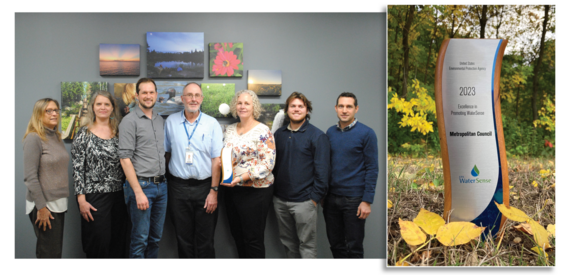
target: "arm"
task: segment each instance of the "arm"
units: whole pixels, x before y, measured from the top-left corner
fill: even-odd
[[[359,206],[358,210],[357,215],[361,219],[366,219],[370,213],[372,208],[369,206],[373,203],[378,174],[378,155],[377,138],[374,132],[371,129],[365,140],[364,149],[364,166],[366,171],[365,176],[365,188],[363,198],[363,200]]]
[[[73,167],[73,173],[75,192],[77,199],[81,216],[87,221],[89,222],[89,218],[93,221],[93,217],[90,212],[90,210],[97,211],[90,203],[86,201],[85,196],[85,171],[86,169],[85,164],[87,145],[89,140],[86,128],[82,128],[74,139],[71,150],[71,154]]]
[[[42,190],[38,177],[40,162],[43,150],[41,139],[34,133],[29,133],[24,140],[24,181],[38,210],[37,218],[34,224],[38,224],[39,229],[43,227],[44,232],[46,230],[46,226],[51,230],[51,224],[49,220],[54,218],[46,206],[47,202]]]
[[[220,182],[220,157],[218,156],[219,157],[212,158],[211,169],[212,173],[211,182],[211,186],[214,187],[218,186],[218,182]],[[218,192],[213,190],[214,189],[210,189],[210,192],[207,197],[206,200],[204,207],[204,208],[208,209],[205,212],[210,214],[212,213],[216,210],[217,206],[217,198]]]
[[[314,163],[315,170],[314,181],[310,195],[311,200],[313,201],[315,205],[323,199],[328,189],[329,182],[330,166],[330,143],[327,136],[325,134],[321,134],[319,137],[314,140],[312,145],[313,149]]]
[[[119,154],[121,165],[128,182],[136,196],[137,208],[141,210],[145,210],[149,208],[148,200],[139,183],[131,158],[134,154],[136,143],[136,125],[134,121],[125,119],[119,124],[119,131],[121,134],[119,137]]]

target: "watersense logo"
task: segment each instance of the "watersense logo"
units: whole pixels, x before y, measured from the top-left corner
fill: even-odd
[[[471,171],[471,176],[474,178],[467,178],[464,176],[459,176],[459,179],[460,183],[467,183],[465,184],[472,183],[490,183],[491,181],[491,179],[486,179],[478,178],[480,172],[476,165],[475,164]]]

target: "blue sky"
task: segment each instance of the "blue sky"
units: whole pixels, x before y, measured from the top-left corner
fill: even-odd
[[[204,51],[204,32],[147,32],[147,43],[150,47],[150,51],[154,50],[158,52],[188,52],[197,50],[200,51]]]

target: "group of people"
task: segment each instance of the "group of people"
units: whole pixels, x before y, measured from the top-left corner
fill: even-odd
[[[83,249],[88,258],[157,258],[167,210],[175,228],[179,258],[215,258],[214,235],[217,220],[218,192],[223,192],[229,226],[240,258],[265,258],[264,235],[267,217],[272,201],[277,218],[280,239],[289,258],[317,258],[317,205],[322,204],[330,248],[335,258],[363,258],[364,223],[371,211],[378,174],[378,152],[376,135],[372,129],[357,121],[358,104],[354,93],[342,93],[337,99],[335,109],[340,121],[325,133],[309,123],[312,104],[302,93],[294,92],[286,100],[285,113],[289,121],[274,133],[258,120],[262,110],[257,94],[249,90],[238,91],[230,103],[231,114],[240,121],[228,126],[224,133],[216,119],[200,111],[203,95],[199,83],[191,82],[184,87],[182,98],[185,110],[170,115],[165,121],[153,108],[157,100],[156,84],[150,78],[140,78],[136,84],[137,107],[122,119],[114,98],[106,91],[95,92],[90,100],[87,113],[74,139],[71,151],[75,195],[81,217],[81,234]],[[70,158],[58,133],[60,108],[57,100],[46,98],[36,102],[24,139],[24,170],[27,189],[26,208],[37,237],[36,254],[38,258],[61,258],[64,220],[69,195],[67,166]],[[232,183],[221,182],[221,148],[231,150]]]

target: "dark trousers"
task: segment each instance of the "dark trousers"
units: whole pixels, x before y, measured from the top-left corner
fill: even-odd
[[[93,221],[86,221],[81,215],[81,235],[83,250],[86,254],[86,258],[125,258],[129,255],[127,254],[128,240],[128,225],[130,221],[124,201],[124,194],[122,190],[117,192],[94,194],[86,194],[85,198],[97,211],[90,210],[93,217]]]
[[[362,197],[355,197],[339,196],[329,193],[326,198],[324,203],[323,212],[325,220],[327,236],[329,241],[331,250],[334,258],[363,258],[363,244],[365,225],[365,219],[359,219],[357,215],[358,207],[362,201]]]
[[[62,254],[63,232],[64,228],[65,212],[61,213],[50,213],[55,218],[49,220],[51,225],[51,230],[46,224],[46,231],[43,231],[43,225],[42,229],[38,228],[38,224],[34,224],[37,219],[37,215],[38,209],[34,207],[33,211],[28,215],[32,223],[37,240],[36,247],[36,258],[61,258]]]
[[[214,237],[218,214],[217,210],[210,214],[206,213],[204,206],[207,197],[210,192],[211,182],[211,178],[200,180],[189,179],[185,180],[171,175],[168,179],[168,204],[167,208],[175,229],[178,247],[178,253],[180,258],[215,258]]]
[[[224,188],[224,199],[231,232],[237,247],[239,258],[265,258],[264,235],[267,217],[272,200],[273,194],[273,184],[270,187],[264,188],[242,187]]]

